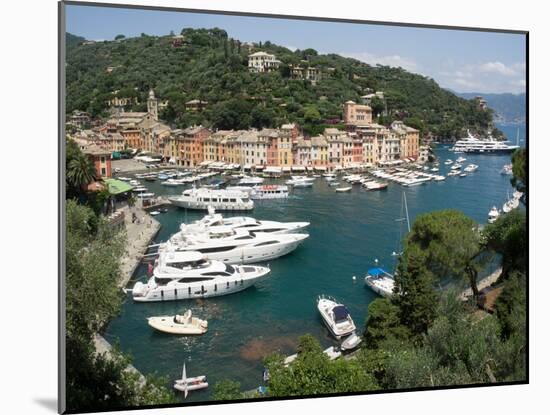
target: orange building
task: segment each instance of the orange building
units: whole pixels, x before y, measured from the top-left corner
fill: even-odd
[[[107,150],[103,149],[96,145],[91,145],[86,147],[81,151],[88,156],[93,163],[96,171],[96,178],[110,177],[112,176],[111,157],[111,152]]]
[[[178,141],[178,158],[177,160],[178,164],[187,167],[197,167],[203,160],[203,144],[205,139],[211,135],[210,130],[202,126],[196,126],[192,127],[189,127],[181,131],[176,137]]]

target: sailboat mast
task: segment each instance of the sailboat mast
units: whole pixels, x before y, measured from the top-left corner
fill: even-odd
[[[403,196],[405,209],[407,222],[408,232],[410,232],[410,223],[408,209],[406,196],[405,192],[403,192]]]

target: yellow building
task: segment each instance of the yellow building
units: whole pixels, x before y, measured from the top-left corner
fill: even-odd
[[[344,122],[347,124],[357,126],[362,126],[367,125],[372,123],[372,110],[370,106],[366,105],[360,105],[351,100],[344,103],[343,107],[344,117]]]

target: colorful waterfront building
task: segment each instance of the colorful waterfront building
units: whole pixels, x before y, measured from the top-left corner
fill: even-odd
[[[420,143],[419,132],[418,130],[406,125],[401,121],[394,121],[391,125],[391,130],[398,136],[400,140],[401,150],[401,158],[405,159],[406,158],[414,159],[418,158],[419,154],[419,147]]]
[[[181,131],[175,136],[178,141],[178,156],[176,160],[178,164],[187,167],[195,167],[199,165],[204,161],[203,146],[204,141],[209,137],[211,133],[209,129],[200,125],[198,126],[189,127]]]
[[[111,151],[102,148],[97,145],[93,144],[82,148],[82,152],[87,155],[89,159],[93,162],[95,168],[96,174],[96,179],[112,176],[111,157]]]
[[[310,139],[311,144],[310,165],[324,169],[326,169],[328,165],[328,142],[324,136],[317,136]]]
[[[311,141],[307,140],[300,136],[295,139],[293,149],[293,166],[301,166],[305,167],[311,165]]]

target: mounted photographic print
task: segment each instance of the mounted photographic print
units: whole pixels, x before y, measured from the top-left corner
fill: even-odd
[[[527,383],[528,191],[527,32],[251,14],[73,2],[60,2],[60,264],[60,412],[72,413],[286,399]]]

